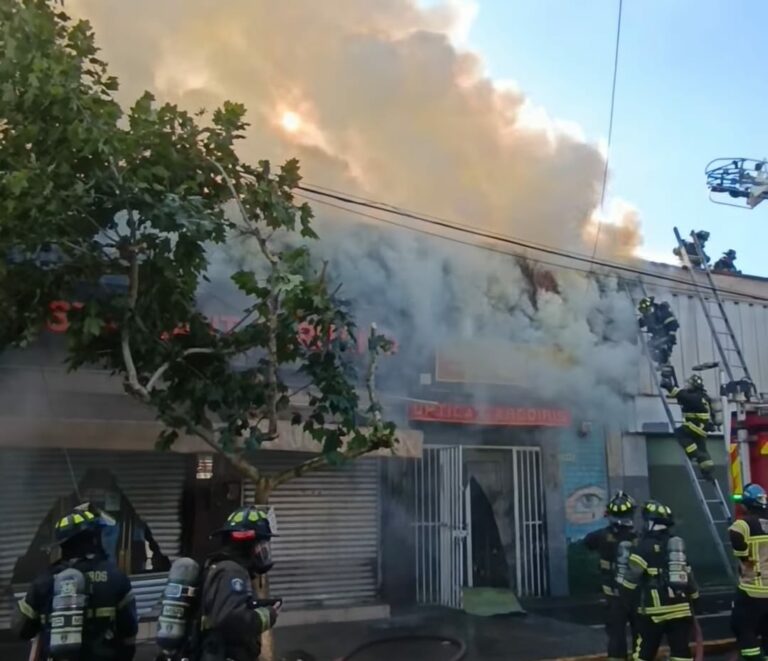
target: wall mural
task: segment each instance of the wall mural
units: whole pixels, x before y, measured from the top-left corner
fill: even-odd
[[[597,559],[583,547],[582,541],[586,534],[605,525],[604,513],[608,496],[608,480],[604,438],[601,427],[597,426],[584,437],[574,432],[564,432],[561,438],[560,468],[565,504],[566,534],[568,557],[569,588],[572,594],[591,593],[599,590],[599,572]]]

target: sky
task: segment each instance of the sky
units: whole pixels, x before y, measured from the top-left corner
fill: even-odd
[[[765,126],[768,96],[768,78],[765,74],[764,26],[768,23],[768,3],[761,0],[624,0],[608,195],[621,197],[640,208],[644,241],[643,256],[669,260],[674,242],[673,225],[685,232],[704,228],[712,234],[706,251],[715,259],[729,247],[738,251],[737,265],[746,273],[768,276],[765,244],[768,239],[768,202],[750,211],[713,204],[708,198],[703,170],[713,158],[741,156],[761,159],[768,155],[768,131]],[[579,124],[590,141],[603,142],[607,139],[618,0],[478,0],[464,44],[482,55],[491,77],[515,84],[552,117]]]

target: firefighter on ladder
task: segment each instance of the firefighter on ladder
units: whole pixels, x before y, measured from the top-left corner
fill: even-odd
[[[640,315],[638,322],[639,328],[650,335],[648,346],[652,359],[661,367],[668,366],[673,348],[677,342],[676,333],[680,325],[667,302],[656,303],[653,297],[645,297],[638,303],[638,311]]]
[[[619,490],[609,502],[604,515],[609,519],[609,525],[586,535],[584,542],[586,548],[599,554],[602,580],[602,588],[606,604],[605,629],[608,638],[607,661],[627,660],[627,625],[629,625],[634,637],[634,613],[632,608],[627,606],[620,597],[619,589],[627,569],[629,557],[637,537],[634,524],[635,503],[631,496]]]
[[[684,388],[676,387],[669,374],[665,374],[660,384],[668,393],[668,398],[676,400],[682,411],[683,422],[675,431],[678,441],[683,448],[689,460],[697,464],[703,478],[709,480],[713,480],[714,463],[709,454],[706,445],[709,431],[716,429],[712,417],[712,406],[701,377],[697,374],[692,375]]]
[[[734,555],[739,562],[740,577],[731,617],[731,625],[737,640],[742,659],[755,661],[764,655],[763,649],[768,642],[765,635],[768,630],[768,585],[764,584],[764,577],[768,575],[768,499],[765,490],[760,485],[752,483],[745,486],[740,498],[741,503],[747,511],[746,516],[735,521],[729,528],[729,535]]]
[[[691,264],[694,268],[698,267],[703,268],[702,261],[697,251],[694,241],[683,241],[687,255]],[[708,264],[710,260],[709,256],[704,252],[704,248],[710,236],[708,231],[701,230],[694,233],[704,258],[704,263]],[[673,248],[673,252],[682,262],[683,260],[680,245]]]
[[[669,646],[671,661],[687,661],[693,659],[689,645],[693,620],[693,611],[699,597],[698,590],[686,556],[685,546],[682,539],[672,534],[673,516],[670,508],[652,499],[643,505],[642,513],[646,528],[629,559],[627,571],[622,583],[622,594],[626,602],[636,604],[637,616],[634,661],[654,661],[662,639],[665,635]]]

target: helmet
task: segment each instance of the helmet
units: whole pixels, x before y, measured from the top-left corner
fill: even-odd
[[[638,310],[643,313],[644,313],[650,310],[654,302],[654,297],[645,297],[640,300],[638,306]]]
[[[270,524],[267,515],[264,511],[253,506],[246,506],[234,510],[229,516],[223,527],[213,532],[211,536],[220,535],[229,535],[234,541],[247,540],[267,541],[273,537]]]
[[[85,503],[78,506],[56,523],[54,528],[56,543],[62,544],[83,533],[89,532],[93,533],[109,525],[109,523],[98,511],[94,512],[89,503]]]
[[[649,500],[642,506],[642,519],[649,523],[655,523],[669,526],[674,523],[673,515],[671,509],[667,506],[655,500]]]
[[[270,523],[267,514],[262,510],[252,506],[245,506],[237,509],[230,514],[224,526],[210,535],[221,535],[230,546],[236,547],[236,554],[244,558],[247,563],[249,573],[253,576],[259,574],[264,574],[272,568],[273,564],[271,553],[270,540],[273,536]]]
[[[710,235],[709,231],[705,231],[701,230],[703,231],[697,231],[695,234],[696,238],[701,242],[705,242],[709,239]]]
[[[763,511],[768,509],[768,496],[762,486],[755,483],[751,483],[745,486],[741,495],[740,501],[748,510],[757,511]]]
[[[737,254],[735,250],[731,249],[730,249],[724,253],[723,254],[727,257],[732,259],[736,258]]]
[[[703,381],[700,375],[694,374],[689,377],[688,382],[688,387],[695,389],[703,389],[704,387]]]
[[[635,512],[636,504],[633,498],[621,490],[618,490],[608,503],[606,509],[606,515],[623,518],[630,516]]]

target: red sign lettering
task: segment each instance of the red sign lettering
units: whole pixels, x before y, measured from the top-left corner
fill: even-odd
[[[72,303],[65,301],[55,301],[50,304],[51,315],[47,323],[47,330],[54,333],[64,333],[68,330],[70,323],[68,317],[68,310],[81,308],[83,304],[78,302]],[[301,322],[298,327],[298,334],[299,342],[306,348],[323,348],[315,326],[307,322]],[[223,333],[230,332],[241,321],[240,317],[229,315],[211,315],[209,319],[212,328]],[[182,325],[170,332],[163,332],[160,337],[165,342],[172,337],[189,334],[189,325]],[[368,334],[364,332],[359,332],[356,339],[356,352],[364,355],[367,351]],[[328,333],[328,340],[336,339],[336,330],[330,329]],[[388,354],[397,353],[397,343],[393,340],[393,348]]]
[[[409,408],[409,417],[411,421],[485,425],[513,427],[566,427],[571,425],[572,419],[569,411],[561,409],[529,408],[521,407],[475,407],[468,405],[444,403],[426,404],[412,404]]]

